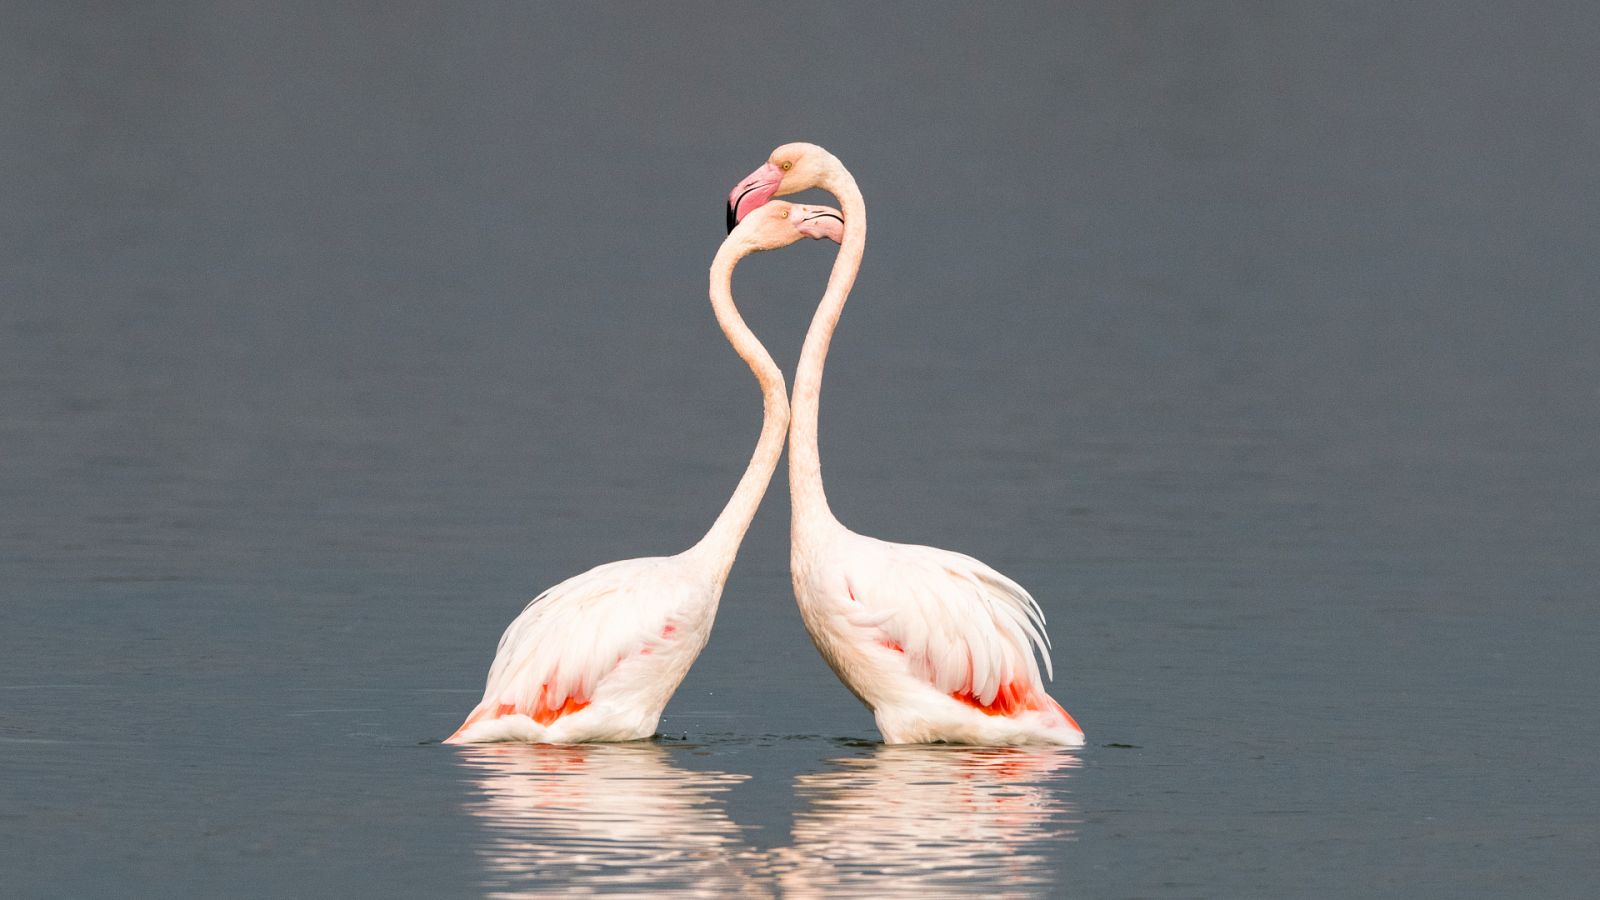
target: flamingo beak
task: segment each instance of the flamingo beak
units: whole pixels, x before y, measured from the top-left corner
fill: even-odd
[[[842,245],[843,231],[843,220],[841,214],[832,208],[821,206],[796,206],[796,213],[801,217],[796,227],[801,234],[812,239],[828,239]]]
[[[727,224],[729,233],[751,210],[761,207],[776,195],[783,177],[783,171],[775,164],[768,162],[742,181],[730,192],[727,211]]]

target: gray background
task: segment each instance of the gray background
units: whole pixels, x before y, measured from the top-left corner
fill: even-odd
[[[468,895],[579,888],[777,893],[961,890],[1125,896],[1588,894],[1599,836],[1593,768],[1600,476],[1599,16],[1589,4],[1117,4],[962,5],[6,4],[0,30],[0,867],[13,894]],[[667,710],[656,747],[488,753],[438,747],[474,703],[500,630],[539,589],[601,561],[682,550],[707,528],[749,455],[760,412],[753,381],[718,333],[704,296],[727,190],[780,142],[824,144],[855,172],[873,213],[866,262],[827,367],[821,446],[834,511],[858,532],[971,552],[1032,588],[1052,620],[1059,697],[1090,735],[1082,753],[883,751],[869,717],[822,666],[799,624],[787,582],[787,487],[781,470],[735,566],[712,642]],[[809,244],[746,262],[734,294],[787,372],[831,263],[831,248]]]

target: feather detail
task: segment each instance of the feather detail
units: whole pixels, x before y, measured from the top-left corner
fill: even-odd
[[[1008,715],[1029,705],[1028,697],[1035,693],[1044,696],[1036,654],[1043,661],[1045,674],[1053,675],[1049,644],[1043,632],[1044,616],[1036,601],[1020,585],[970,556],[925,546],[891,543],[854,535],[859,544],[848,554],[848,587],[855,601],[840,605],[841,614],[853,625],[874,630],[873,641],[901,649],[913,671],[940,691],[992,714]]]
[[[681,612],[704,604],[705,586],[686,574],[679,559],[655,557],[620,561],[600,566],[556,584],[530,602],[503,633],[478,706],[452,739],[476,723],[522,714],[543,727],[590,707],[610,676],[632,657],[645,656],[679,638]]]

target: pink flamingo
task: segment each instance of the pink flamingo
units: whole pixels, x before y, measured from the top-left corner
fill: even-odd
[[[887,743],[1052,744],[1080,746],[1085,738],[1077,722],[1044,690],[1035,651],[1052,671],[1042,611],[1029,593],[1012,580],[972,557],[932,547],[887,542],[851,532],[832,515],[823,488],[817,439],[821,381],[827,349],[865,252],[866,206],[853,177],[831,153],[811,143],[784,144],[729,194],[729,225],[757,212],[770,198],[818,187],[835,195],[844,214],[844,237],[824,294],[806,336],[795,377],[789,438],[789,477],[792,502],[791,573],[801,617],[818,650],[848,689],[870,709]]]
[[[445,743],[472,743],[513,740],[541,743],[566,743],[637,740],[653,735],[663,709],[708,640],[721,593],[739,546],[777,465],[789,416],[783,374],[736,310],[731,295],[731,273],[738,262],[752,252],[780,248],[805,237],[841,240],[840,213],[828,208],[783,203],[749,217],[731,232],[718,251],[710,269],[710,299],[719,323],[732,346],[755,373],[763,394],[764,418],[756,449],[732,496],[702,541],[677,556],[633,559],[602,565],[563,581],[536,597],[503,632],[481,702]]]

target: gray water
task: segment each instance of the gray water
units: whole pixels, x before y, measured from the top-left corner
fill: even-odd
[[[679,889],[746,895],[1590,896],[1600,842],[1593,758],[1600,570],[1600,14],[1582,4],[1114,4],[1051,5],[710,6],[210,4],[8,6],[0,34],[0,856],[6,896],[476,896]],[[699,537],[737,480],[758,431],[759,396],[704,300],[726,192],[780,141],[821,142],[853,168],[873,210],[866,264],[829,359],[822,453],[834,511],[858,532],[971,552],[1030,587],[1050,617],[1060,698],[1090,737],[1080,752],[889,748],[809,646],[787,586],[787,489],[780,471],[734,568],[712,640],[647,745],[565,748],[439,746],[475,702],[500,631],[536,591],[598,562],[679,551]],[[807,244],[741,266],[735,297],[788,372],[831,261],[830,247]]]

